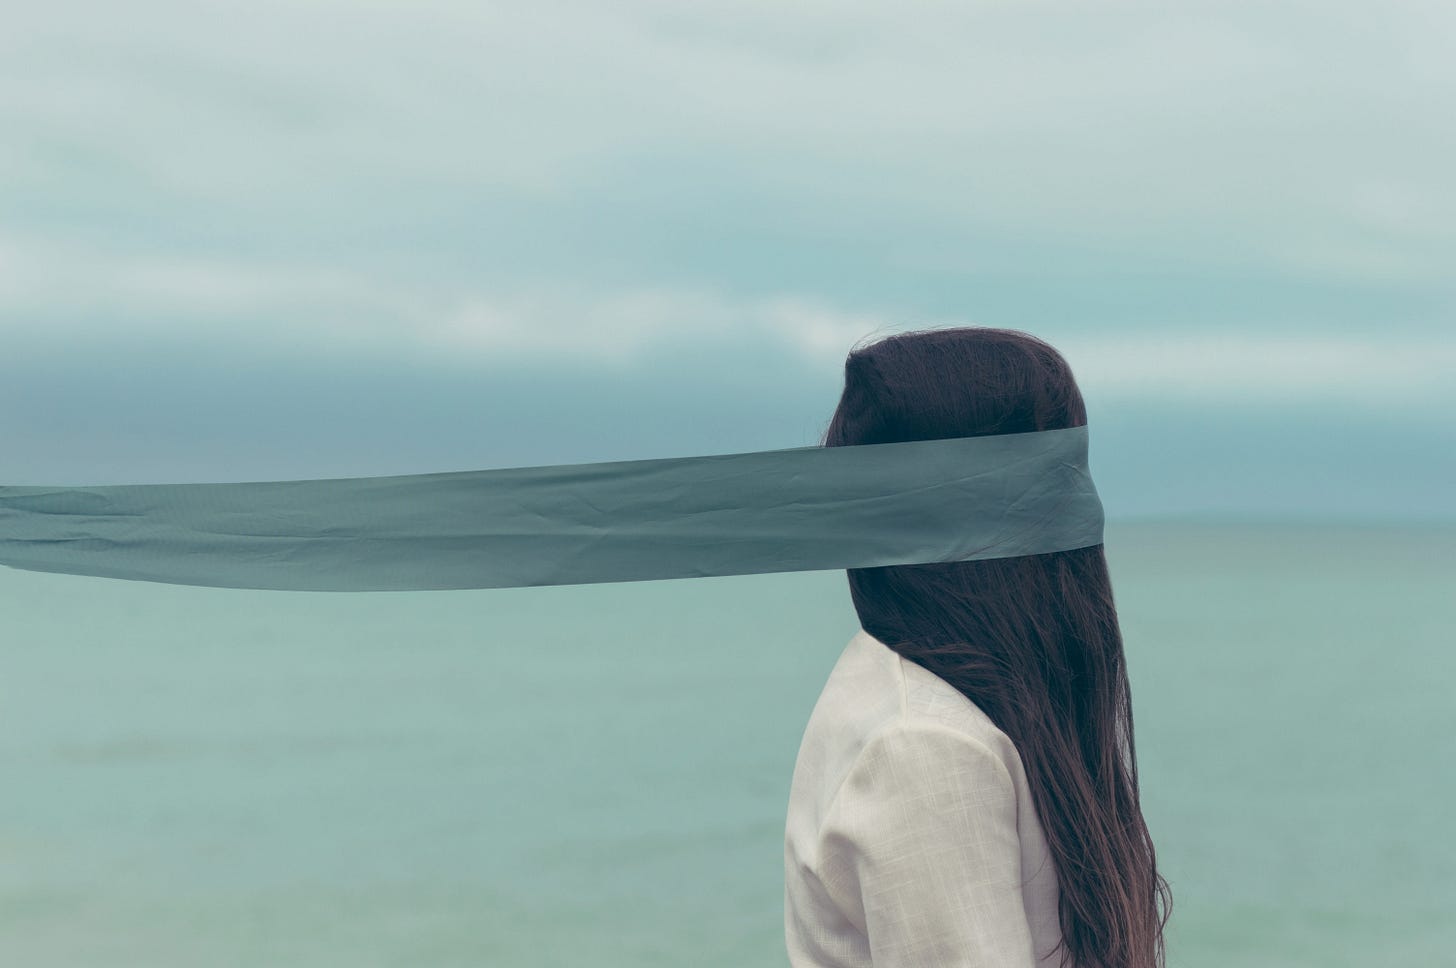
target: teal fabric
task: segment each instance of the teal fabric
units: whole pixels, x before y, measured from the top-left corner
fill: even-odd
[[[30,570],[202,586],[318,591],[430,590],[576,584],[869,567],[1034,555],[1101,544],[1104,512],[1087,468],[1087,427],[1029,433],[838,447],[806,447],[733,454],[378,477],[272,482],[0,487],[0,565]]]

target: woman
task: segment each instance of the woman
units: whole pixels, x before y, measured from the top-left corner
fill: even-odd
[[[1024,557],[848,570],[847,575],[860,626],[834,667],[806,727],[793,778],[785,834],[787,947],[794,968],[841,966],[1153,968],[1164,963],[1162,930],[1172,906],[1140,808],[1128,678],[1103,545]],[[850,353],[843,393],[821,445],[836,446],[1038,431],[1086,424],[1085,406],[1067,363],[1051,345],[1016,330],[970,327],[896,334]]]

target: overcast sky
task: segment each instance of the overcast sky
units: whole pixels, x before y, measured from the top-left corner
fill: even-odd
[[[0,484],[64,484],[340,477],[745,451],[815,444],[837,399],[845,352],[869,335],[942,325],[1014,326],[1052,341],[1070,360],[1091,409],[1092,468],[1111,517],[1163,515],[1449,518],[1456,485],[1456,57],[1456,8],[1449,3],[787,2],[371,2],[352,0],[13,4],[0,39]]]

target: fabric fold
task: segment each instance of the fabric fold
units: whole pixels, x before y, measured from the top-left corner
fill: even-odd
[[[29,570],[203,586],[312,591],[438,590],[599,583],[869,567],[1034,555],[1091,546],[1103,541],[1103,510],[1087,465],[1086,425],[1040,432],[837,447],[802,447],[734,454],[359,478],[263,482],[77,486],[0,486],[0,565]]]

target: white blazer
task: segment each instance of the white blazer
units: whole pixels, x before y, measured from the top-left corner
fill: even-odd
[[[1060,940],[1057,876],[1014,744],[983,711],[950,684],[859,629],[838,659],[808,721],[793,774],[785,830],[785,930],[790,965],[800,968],[1055,968],[1062,954],[1050,954]]]

